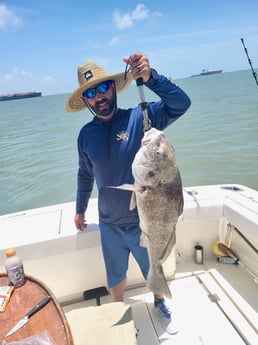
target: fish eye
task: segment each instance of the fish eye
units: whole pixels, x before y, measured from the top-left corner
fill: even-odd
[[[147,175],[149,178],[150,176],[150,178],[155,176],[155,173],[153,171],[149,171]]]

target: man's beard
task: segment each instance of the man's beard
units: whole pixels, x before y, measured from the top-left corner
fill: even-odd
[[[98,116],[109,116],[113,111],[116,106],[116,98],[114,95],[111,100],[104,98],[100,101],[95,103],[95,106],[91,106],[91,110]],[[101,105],[104,103],[106,103],[104,109],[101,109]]]

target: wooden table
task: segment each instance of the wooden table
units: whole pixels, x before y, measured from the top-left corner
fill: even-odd
[[[74,345],[70,328],[63,310],[53,294],[47,286],[43,283],[35,278],[30,276],[26,276],[26,283],[21,287],[15,289],[4,313],[0,313],[0,343],[3,339],[7,342],[18,341],[34,335],[39,334],[45,331],[49,334],[57,345]],[[51,296],[51,301],[35,314],[31,316],[28,323],[18,331],[6,338],[4,337],[10,329],[30,310],[47,295]],[[6,273],[0,273],[0,286],[4,286],[9,284],[9,283]]]

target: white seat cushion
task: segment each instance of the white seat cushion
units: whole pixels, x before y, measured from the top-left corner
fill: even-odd
[[[110,303],[99,306],[81,308],[72,310],[66,313],[67,320],[70,326],[74,341],[74,345],[122,345],[137,345],[136,336],[136,328],[132,319],[131,306],[121,302],[113,302],[115,303]]]

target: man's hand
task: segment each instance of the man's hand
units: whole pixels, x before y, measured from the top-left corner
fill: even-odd
[[[74,218],[74,222],[77,229],[82,231],[86,229],[87,228],[87,224],[85,218],[85,214],[76,214]]]
[[[151,72],[148,58],[145,54],[141,53],[133,53],[128,59],[127,57],[123,58],[124,62],[130,65],[130,69],[134,80],[141,78],[143,79],[143,82],[148,82],[149,78],[150,80]]]

